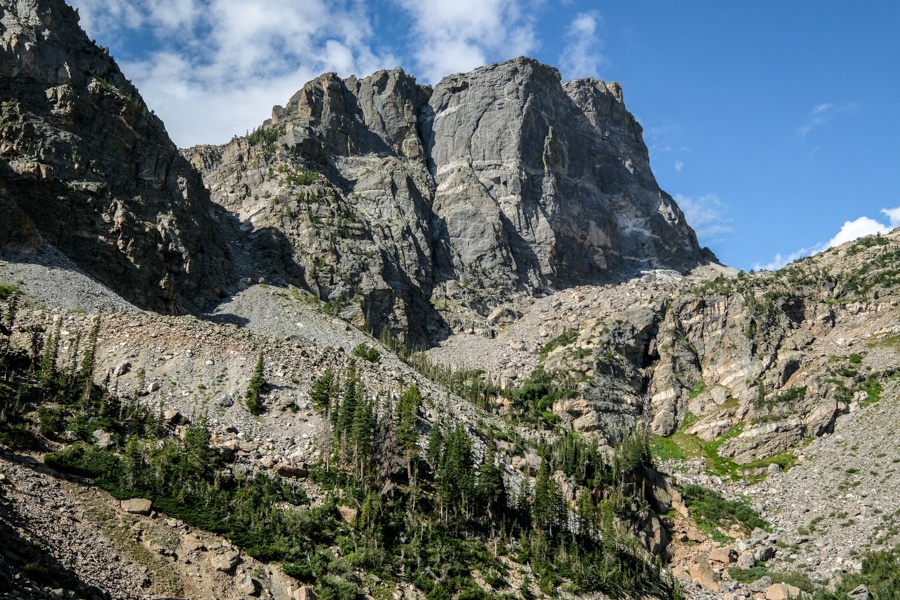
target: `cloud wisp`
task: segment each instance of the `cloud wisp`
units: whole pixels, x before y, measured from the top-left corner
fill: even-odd
[[[119,57],[124,72],[140,84],[142,95],[166,122],[177,144],[184,146],[199,143],[220,143],[261,123],[273,105],[282,104],[307,81],[322,72],[334,71],[342,75],[367,74],[380,68],[393,68],[399,62],[392,53],[375,51],[374,34],[366,4],[349,0],[330,2],[323,0],[149,0],[140,4],[120,0],[72,0],[82,16],[82,24],[90,35],[107,40],[142,39],[154,48],[141,53],[141,58]]]
[[[893,228],[900,227],[900,207],[890,209],[881,209],[881,213],[888,217],[888,224],[884,223],[869,217],[863,216],[851,221],[845,221],[838,232],[828,241],[819,243],[807,248],[802,248],[786,256],[779,253],[774,256],[772,260],[765,264],[757,263],[752,267],[756,270],[767,270],[772,271],[777,270],[794,261],[869,235],[889,233]]]
[[[675,194],[674,199],[685,215],[688,222],[697,234],[701,244],[707,246],[723,239],[725,235],[734,232],[729,220],[725,215],[725,206],[717,194],[708,194],[700,196],[687,196],[680,194]]]
[[[577,14],[570,24],[566,33],[567,42],[563,52],[558,59],[564,79],[571,79],[592,77],[596,78],[600,77],[601,68],[609,64],[609,59],[602,54],[603,42],[598,32],[602,19],[598,10]]]
[[[804,138],[815,129],[824,125],[831,123],[837,115],[853,112],[858,109],[858,103],[849,101],[839,105],[832,103],[821,103],[814,106],[810,112],[808,121],[797,129],[797,133]]]
[[[493,61],[504,60],[531,53],[537,46],[535,16],[541,0],[520,1],[512,0],[433,0],[427,3],[416,0],[397,0],[412,18],[414,34],[417,42],[412,55],[419,75],[426,83],[436,83],[443,77],[449,74],[467,71]]]

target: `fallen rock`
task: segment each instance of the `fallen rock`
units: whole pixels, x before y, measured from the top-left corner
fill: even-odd
[[[869,591],[865,585],[859,585],[847,594],[853,600],[870,600],[870,595]]]
[[[794,586],[783,583],[772,584],[766,591],[765,596],[766,600],[787,600],[796,599],[800,597],[803,591]]]
[[[256,596],[260,594],[262,587],[259,581],[255,579],[248,574],[246,574],[238,578],[238,588],[245,594],[251,596]]]
[[[296,466],[283,463],[275,465],[274,471],[279,475],[286,478],[305,479],[308,475],[308,466],[304,463]]]
[[[744,569],[748,569],[753,567],[756,563],[756,559],[754,558],[754,554],[752,550],[747,550],[739,554],[737,561],[737,565]]]
[[[206,550],[205,544],[198,538],[192,535],[182,535],[181,545],[187,552],[202,551]]]
[[[179,410],[175,409],[169,409],[164,412],[164,418],[166,422],[170,425],[181,425],[186,423],[187,421],[180,412]]]
[[[768,576],[764,576],[759,579],[749,584],[749,589],[753,592],[764,593],[773,584],[773,580]]]
[[[769,545],[765,545],[757,548],[754,552],[754,557],[757,562],[762,562],[770,560],[775,557],[776,551],[774,546]]]
[[[121,507],[123,511],[132,514],[149,515],[152,508],[152,501],[148,499],[139,498],[125,499],[121,503]]]
[[[98,448],[105,449],[112,445],[113,442],[111,434],[101,429],[99,429],[92,432],[92,436],[94,443]]]
[[[214,556],[211,560],[211,564],[213,568],[220,572],[229,573],[234,570],[234,569],[240,561],[240,555],[236,552],[227,552],[227,553]]]
[[[728,565],[734,562],[736,557],[736,553],[734,549],[730,547],[726,547],[722,548],[717,548],[709,552],[709,556],[710,560],[727,565]]]
[[[346,522],[352,526],[355,525],[357,518],[358,514],[358,510],[354,508],[348,506],[339,505],[337,508],[342,517]]]
[[[298,589],[294,590],[291,596],[292,600],[317,600],[317,596],[311,586],[303,586]]]
[[[717,582],[718,576],[712,569],[706,556],[701,554],[695,557],[689,568],[690,576],[693,581],[714,592],[720,592],[721,590]]]

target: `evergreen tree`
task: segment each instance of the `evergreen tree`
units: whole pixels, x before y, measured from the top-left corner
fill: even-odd
[[[56,378],[57,372],[56,364],[57,364],[59,344],[61,333],[62,319],[56,316],[53,329],[48,334],[44,343],[44,349],[40,365],[39,378],[42,383],[48,383]]]
[[[265,379],[264,372],[264,360],[263,353],[260,353],[252,376],[245,395],[245,401],[247,408],[251,414],[258,415],[262,414],[266,410],[259,395],[268,392],[268,385]]]
[[[444,450],[444,440],[443,427],[441,421],[436,421],[432,426],[429,434],[427,456],[428,461],[432,468],[433,473],[436,479],[441,466]]]
[[[354,412],[350,432],[354,453],[354,462],[359,477],[363,477],[364,465],[371,463],[370,458],[372,454],[375,423],[375,417],[372,402],[362,399],[357,402]]]
[[[357,406],[360,400],[360,383],[358,380],[355,361],[351,360],[344,389],[341,400],[340,409],[337,413],[335,428],[335,436],[341,440],[341,445],[342,453],[346,446],[347,439],[351,434],[352,425]]]
[[[330,415],[333,400],[335,395],[337,382],[334,373],[329,367],[324,373],[313,382],[309,392],[310,400],[314,410],[325,413],[326,417]]]
[[[473,498],[475,485],[474,472],[474,462],[472,456],[472,442],[462,425],[458,424],[447,438],[441,468],[438,474],[437,482],[438,490],[444,506],[456,513],[469,514],[469,506]]]
[[[65,373],[65,384],[67,388],[71,388],[75,384],[77,377],[78,362],[77,359],[82,337],[81,331],[77,331],[74,342],[71,344],[69,352],[68,366]]]
[[[496,504],[504,505],[506,501],[506,495],[505,486],[501,470],[496,463],[496,454],[493,440],[488,440],[486,447],[484,459],[480,471],[476,490],[476,494],[480,501],[484,503],[487,516],[490,520],[494,518],[493,507]]]
[[[411,385],[400,397],[397,410],[399,418],[397,438],[407,463],[407,477],[411,484],[414,480],[413,465],[418,437],[418,430],[416,424],[418,413],[423,400],[419,388]]]
[[[100,327],[100,316],[94,316],[93,323],[88,338],[77,377],[78,381],[83,383],[92,381],[95,366],[96,352]]]
[[[551,536],[562,529],[564,525],[566,511],[561,490],[558,483],[550,477],[549,465],[547,460],[542,460],[537,476],[535,484],[532,512],[535,527]]]

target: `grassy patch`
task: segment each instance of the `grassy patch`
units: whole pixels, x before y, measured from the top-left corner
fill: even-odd
[[[693,399],[700,395],[704,391],[705,391],[707,387],[706,383],[702,380],[699,380],[693,387],[689,395],[689,399]]]
[[[539,354],[542,358],[546,358],[554,349],[570,345],[576,341],[579,335],[578,330],[569,330],[567,329],[560,335],[547,342],[547,343],[538,350]]]
[[[765,576],[769,576],[774,583],[783,583],[794,586],[808,593],[812,593],[815,589],[814,585],[806,574],[795,571],[781,572],[769,571],[765,564],[761,564],[748,569],[744,569],[739,567],[731,567],[728,572],[732,579],[744,584],[749,584]]]
[[[685,503],[698,525],[716,538],[721,536],[721,531],[726,531],[737,525],[748,533],[754,528],[770,529],[769,523],[764,520],[743,500],[728,500],[714,491],[695,485],[688,485],[682,491]]]

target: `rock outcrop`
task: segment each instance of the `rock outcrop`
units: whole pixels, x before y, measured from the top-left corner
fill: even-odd
[[[445,78],[432,90],[399,69],[343,80],[330,73],[309,82],[253,134],[220,147],[197,147],[185,152],[211,189],[213,200],[240,217],[256,256],[265,256],[269,275],[309,288],[348,317],[374,329],[427,338],[485,319],[497,306],[573,285],[620,280],[649,268],[672,268],[685,271],[714,258],[708,250],[702,250],[677,205],[656,184],[638,123],[625,108],[619,84],[585,79],[562,84],[557,69],[523,58]]]
[[[209,195],[197,173],[181,156],[162,125],[105,50],[90,42],[78,25],[78,14],[61,0],[11,0],[0,3],[0,235],[0,245],[6,249],[32,251],[46,241],[73,259],[79,266],[143,308],[173,312],[200,307],[217,298],[229,280],[229,256],[210,214]]]

